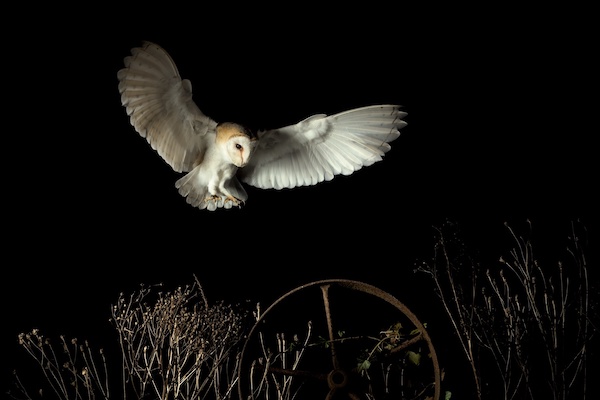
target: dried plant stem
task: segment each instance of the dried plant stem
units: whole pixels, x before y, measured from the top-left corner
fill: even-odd
[[[572,221],[567,250],[567,260],[558,260],[554,266],[543,264],[533,255],[532,224],[528,220],[529,236],[519,236],[509,225],[505,224],[514,244],[507,257],[502,257],[498,266],[487,268],[482,281],[480,266],[471,262],[470,275],[465,276],[465,259],[451,257],[451,248],[445,240],[446,232],[437,228],[438,236],[433,259],[417,268],[431,276],[437,293],[471,367],[478,399],[482,399],[481,368],[475,356],[478,348],[487,351],[498,370],[504,399],[512,399],[524,396],[531,399],[549,395],[555,400],[578,399],[585,398],[587,391],[587,347],[597,331],[594,323],[598,316],[592,314],[587,264],[580,234],[582,226]],[[471,286],[469,292],[463,288]]]
[[[61,351],[57,351],[50,339],[44,337],[37,328],[30,332],[19,334],[19,342],[25,350],[39,365],[50,389],[58,399],[110,399],[107,365],[103,350],[99,351],[100,361],[96,360],[89,344],[86,340],[83,345],[79,345],[77,339],[73,339],[68,343],[63,336],[60,336],[60,347]],[[31,398],[15,371],[15,378],[20,391],[27,399]],[[40,387],[39,391],[44,392]]]
[[[177,399],[220,400],[232,399],[238,375],[240,343],[247,327],[245,310],[218,303],[213,305],[209,304],[197,279],[194,283],[171,292],[156,292],[158,286],[144,287],[127,297],[121,294],[112,309],[111,321],[117,332],[122,359],[120,376],[122,381],[120,400],[131,397],[135,399],[152,398],[163,400]],[[84,400],[109,399],[110,395],[107,362],[102,348],[97,359],[86,340],[81,346],[75,338],[69,343],[61,336],[61,350],[57,352],[48,339],[44,338],[37,329],[19,336],[20,343],[27,353],[37,361],[50,389],[59,400]],[[28,399],[32,398],[15,372],[16,387]]]
[[[477,399],[481,400],[481,386],[474,346],[474,340],[473,321],[474,315],[470,312],[465,312],[465,300],[456,282],[445,241],[445,237],[441,229],[436,228],[437,233],[434,260],[432,263],[418,268],[419,271],[428,273],[432,277],[436,292],[446,314],[448,315],[454,331],[457,335],[462,351],[469,363],[475,387]],[[475,301],[475,293],[477,289],[476,274],[476,270],[472,275],[472,290],[471,294],[472,298],[471,303]]]

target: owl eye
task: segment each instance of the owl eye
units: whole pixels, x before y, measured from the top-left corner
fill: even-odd
[[[236,149],[241,150],[243,148],[242,145],[241,145],[238,143],[235,144]]]

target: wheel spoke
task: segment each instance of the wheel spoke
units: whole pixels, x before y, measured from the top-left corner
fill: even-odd
[[[357,281],[332,279],[314,282],[298,287],[279,298],[259,317],[249,333],[241,353],[238,374],[238,387],[240,400],[253,400],[295,398],[310,398],[330,400],[363,400],[390,397],[440,400],[441,375],[435,351],[425,327],[406,306],[388,293],[376,287]],[[308,299],[292,299],[295,295],[308,292],[314,296],[314,290],[320,290],[322,302]],[[305,335],[297,335],[293,330],[302,328],[302,323],[307,323]],[[256,373],[248,373],[249,365],[253,365]],[[261,360],[262,368],[254,362]],[[289,341],[290,332],[295,337]],[[276,345],[273,344],[273,337],[277,338]]]
[[[339,363],[337,358],[333,325],[331,315],[331,310],[329,300],[329,292],[330,284],[320,286],[322,292],[325,310],[329,337],[332,361],[332,365],[335,370],[339,370]]]

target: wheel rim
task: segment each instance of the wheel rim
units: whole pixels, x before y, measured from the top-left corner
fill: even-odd
[[[345,361],[342,367],[340,349],[347,351],[350,340],[336,336],[335,325],[341,322],[331,313],[342,308],[339,304],[335,310],[331,303],[337,301],[344,296],[357,295],[371,297],[376,301],[384,302],[386,311],[384,317],[393,313],[402,318],[405,325],[413,327],[417,334],[411,337],[406,336],[386,353],[386,357],[396,356],[404,357],[412,346],[418,346],[422,343],[426,344],[432,372],[432,381],[429,385],[429,398],[437,400],[440,396],[441,375],[436,353],[429,335],[426,329],[413,312],[395,297],[379,288],[363,282],[343,279],[329,279],[316,281],[300,286],[288,292],[275,301],[258,317],[245,342],[240,357],[240,367],[238,371],[238,391],[240,400],[256,400],[260,398],[286,398],[282,388],[293,380],[312,379],[323,382],[320,387],[325,394],[322,398],[332,400],[340,398],[359,399],[374,399],[372,389],[364,389],[358,385],[368,383],[371,387],[374,381],[361,379],[354,368],[350,369],[351,362]],[[291,363],[286,363],[284,358],[292,353],[280,347],[275,351],[268,351],[264,343],[270,339],[262,334],[269,319],[277,320],[276,310],[290,303],[293,298],[311,291],[315,292],[320,288],[322,304],[324,308],[327,337],[325,343],[328,360],[322,363],[330,363],[331,367],[330,371],[308,371],[297,368],[288,368]],[[262,357],[256,357],[261,351],[249,350],[261,342]],[[274,377],[271,385],[269,379],[275,376],[282,376],[281,382],[277,382]],[[403,374],[407,371],[396,365],[394,368]],[[278,346],[281,346],[282,339],[278,336]],[[301,302],[296,302],[301,308],[306,305]],[[268,392],[276,393],[267,396]],[[332,289],[336,295],[332,297]],[[312,319],[308,325],[312,327]],[[259,365],[261,359],[263,364]]]

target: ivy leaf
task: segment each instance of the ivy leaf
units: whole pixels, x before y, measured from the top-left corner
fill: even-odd
[[[319,335],[317,338],[317,343],[322,345],[326,348],[329,348],[329,341],[323,337]]]
[[[369,369],[371,364],[368,360],[364,360],[364,361],[358,363],[357,367],[359,372]]]
[[[408,359],[413,364],[418,366],[420,363],[421,355],[412,351],[409,350],[407,353]]]

